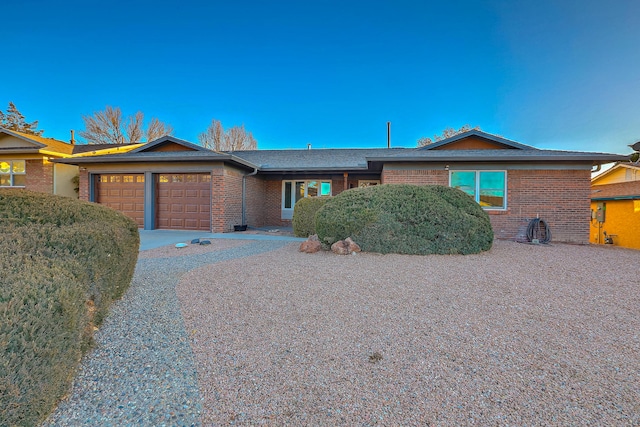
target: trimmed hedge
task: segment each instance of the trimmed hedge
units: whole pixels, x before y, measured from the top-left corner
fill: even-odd
[[[329,245],[336,241],[351,237],[365,251],[381,253],[418,254],[465,254],[476,253],[490,249],[493,242],[493,232],[487,213],[465,193],[457,189],[441,186],[420,186],[404,184],[400,185],[393,184],[354,189],[343,192],[329,200],[316,214],[316,231],[322,243]]]
[[[299,200],[294,206],[294,210],[292,222],[294,236],[307,238],[312,235],[316,234],[315,225],[315,216],[317,212],[331,197],[307,197]]]
[[[109,208],[68,198],[17,190],[0,190],[0,425],[36,425],[42,422],[68,390],[82,355],[90,348],[94,329],[104,318],[112,301],[122,296],[130,285],[138,255],[139,241],[137,226],[134,221]]]

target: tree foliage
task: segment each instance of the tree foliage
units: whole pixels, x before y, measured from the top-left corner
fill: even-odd
[[[13,102],[9,102],[6,113],[0,110],[0,127],[10,130],[38,136],[42,135],[43,131],[41,130],[37,130],[38,124],[38,120],[30,123],[26,122],[24,117],[17,108]]]
[[[199,142],[203,147],[218,151],[230,151],[253,150],[257,149],[257,142],[254,138],[251,132],[247,132],[244,125],[232,127],[225,131],[220,121],[216,119],[213,119],[206,131],[198,135]]]
[[[152,118],[145,130],[144,123],[144,114],[138,110],[135,115],[124,117],[119,107],[115,107],[107,106],[104,111],[95,112],[92,116],[83,116],[83,120],[86,128],[78,134],[90,144],[114,144],[137,143],[145,141],[152,141],[163,136],[173,134],[173,127],[160,121],[156,118]]]
[[[465,124],[457,130],[453,128],[449,127],[444,129],[440,135],[436,135],[432,138],[426,137],[418,138],[417,143],[418,147],[422,147],[457,135],[471,130],[481,130],[479,126],[474,127],[472,128],[469,124]]]

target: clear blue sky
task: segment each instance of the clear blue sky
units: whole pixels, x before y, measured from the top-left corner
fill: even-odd
[[[226,127],[244,124],[263,149],[315,147],[386,147],[386,121],[392,122],[392,146],[413,147],[420,136],[432,136],[447,127],[457,128],[466,123],[520,142],[542,148],[629,153],[628,145],[640,139],[640,0],[422,1],[414,0],[364,1],[229,1],[114,0],[110,2],[23,0],[3,3],[0,33],[4,52],[0,74],[0,110],[12,100],[29,121],[38,120],[46,136],[68,141],[70,129],[83,130],[82,117],[110,106],[119,106],[126,115],[141,111],[175,126],[174,136],[194,142],[214,117]]]

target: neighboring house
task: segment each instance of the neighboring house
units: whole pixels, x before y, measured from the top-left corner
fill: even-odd
[[[592,179],[591,184],[591,207],[592,211],[590,241],[597,244],[610,243],[619,246],[636,249],[640,249],[640,163],[616,163],[613,167]]]
[[[92,155],[111,152],[114,147],[102,145],[79,145],[48,138],[0,128],[0,188],[9,188],[22,189],[77,198],[76,185],[73,181],[79,173],[79,166],[61,163],[52,163],[54,159],[70,158],[76,155],[88,154]]]
[[[122,154],[61,159],[55,162],[80,166],[80,198],[111,206],[135,219],[145,229],[169,228],[224,232],[232,231],[235,225],[248,225],[253,227],[290,225],[295,202],[301,198],[337,194],[348,189],[370,185],[403,183],[454,186],[469,194],[488,212],[497,238],[514,239],[533,218],[542,217],[551,228],[555,241],[585,244],[589,242],[589,226],[585,221],[589,214],[590,177],[593,166],[624,160],[624,156],[612,154],[542,150],[479,131],[473,130],[421,148],[270,150],[239,151],[228,153],[215,152],[191,143],[167,136]]]

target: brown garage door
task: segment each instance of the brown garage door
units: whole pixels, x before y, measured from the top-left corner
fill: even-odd
[[[108,206],[121,212],[135,220],[139,227],[144,227],[144,174],[101,174],[96,177],[96,202]]]
[[[210,230],[211,218],[211,174],[181,174],[156,174],[157,203],[156,218],[156,228],[165,229],[179,229]]]

